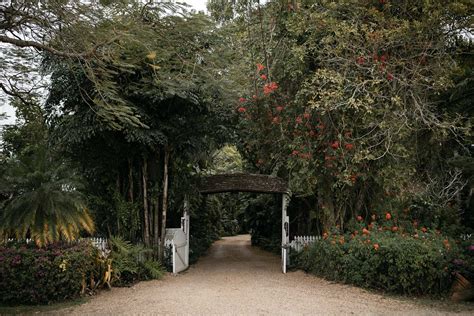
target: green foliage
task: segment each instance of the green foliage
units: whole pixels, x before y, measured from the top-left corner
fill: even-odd
[[[279,253],[281,246],[281,211],[280,204],[277,202],[280,194],[272,195],[265,194],[267,195],[261,195],[249,199],[248,205],[245,212],[248,220],[248,227],[250,230],[252,244],[275,253]]]
[[[111,249],[110,258],[112,262],[112,284],[116,286],[128,286],[142,280],[159,279],[163,274],[163,269],[159,262],[153,259],[153,250],[145,248],[140,245],[134,245],[120,237],[113,237],[109,239],[109,245]]]
[[[62,239],[71,240],[77,238],[83,230],[91,233],[94,229],[94,224],[87,208],[85,199],[80,191],[83,187],[83,182],[77,171],[71,163],[61,157],[52,149],[48,148],[48,129],[43,110],[38,103],[25,104],[14,99],[13,104],[16,108],[16,115],[21,123],[5,128],[2,134],[3,138],[2,149],[5,159],[0,162],[4,171],[0,175],[0,236],[15,236],[19,238],[29,237],[35,240],[37,244],[41,245]]]
[[[70,244],[53,244],[43,248],[38,248],[33,245],[27,245],[19,243],[0,247],[0,304],[45,304],[77,297],[85,290],[86,282],[91,278],[100,279],[98,272],[100,268],[98,259],[99,255],[97,249],[88,243]]]
[[[469,209],[467,203],[457,203],[466,178],[446,162],[458,155],[470,156],[471,133],[468,102],[472,58],[467,57],[472,48],[460,34],[469,28],[470,9],[465,1],[438,1],[420,2],[415,5],[410,1],[328,1],[311,0],[295,2],[290,8],[285,2],[275,1],[256,7],[240,0],[235,7],[239,15],[231,28],[242,47],[250,52],[239,62],[248,78],[244,95],[234,102],[239,120],[239,149],[255,170],[264,173],[272,173],[288,179],[293,192],[300,197],[317,197],[317,201],[308,206],[310,218],[317,218],[324,230],[337,224],[343,226],[358,213],[369,213],[381,200],[392,199],[405,207],[420,199],[431,204],[426,213],[434,212],[440,226],[456,222],[457,214]],[[449,25],[453,19],[457,21],[450,32],[445,32],[444,25]],[[463,58],[457,56],[456,49],[463,54]],[[213,1],[212,6],[219,5],[219,1]]]
[[[446,294],[452,284],[453,260],[459,256],[458,248],[452,240],[433,232],[418,233],[410,235],[388,231],[371,230],[369,235],[360,234],[354,236],[335,234],[327,235],[324,240],[318,241],[297,256],[297,264],[305,270],[329,279],[353,284],[364,287],[377,289],[389,292],[412,295],[420,295],[429,294],[433,295]]]

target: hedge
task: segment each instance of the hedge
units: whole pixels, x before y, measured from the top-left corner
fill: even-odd
[[[5,305],[20,304],[42,304],[74,298],[80,295],[87,278],[94,274],[98,256],[98,251],[88,243],[84,242],[73,244],[55,244],[42,248],[38,248],[33,245],[18,245],[0,246],[0,303]]]
[[[406,234],[398,231],[384,230],[380,231],[376,229],[371,231],[366,230],[343,235],[339,234],[325,235],[323,240],[316,242],[297,255],[296,260],[298,266],[309,272],[328,279],[399,294],[422,295],[428,294],[433,295],[445,294],[451,287],[453,279],[453,271],[455,267],[452,263],[459,255],[458,247],[453,241],[434,232],[421,232],[414,234]]]

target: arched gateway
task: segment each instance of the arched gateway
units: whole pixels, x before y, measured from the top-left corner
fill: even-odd
[[[283,179],[273,176],[257,174],[220,174],[203,177],[199,186],[199,190],[201,194],[210,194],[230,192],[274,193],[282,194],[282,239],[281,260],[282,272],[286,274],[286,270],[288,259],[289,231],[289,218],[287,215],[287,208],[291,194],[288,188],[288,183]]]

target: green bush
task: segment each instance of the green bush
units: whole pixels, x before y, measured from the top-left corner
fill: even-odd
[[[339,234],[325,235],[323,240],[316,242],[298,255],[296,261],[298,266],[312,273],[329,279],[353,284],[364,287],[378,289],[393,293],[417,295],[447,293],[452,283],[452,272],[454,268],[451,263],[459,254],[456,244],[438,233],[428,232],[417,232],[413,234],[408,234],[397,231],[385,230],[380,231],[376,229],[363,233],[343,235]]]
[[[86,282],[91,276],[96,277],[98,252],[93,246],[85,242],[74,244],[53,244],[43,248],[38,248],[34,245],[18,244],[12,244],[7,246],[0,246],[0,303],[9,305],[14,304],[43,304],[78,297],[84,289]]]
[[[159,262],[153,259],[153,249],[148,249],[140,245],[134,245],[120,237],[112,237],[109,241],[111,252],[109,256],[112,262],[112,285],[117,286],[128,286],[142,280],[159,279],[163,274],[163,269]]]

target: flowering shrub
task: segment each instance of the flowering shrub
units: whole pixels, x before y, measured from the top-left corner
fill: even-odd
[[[93,246],[87,243],[79,243],[70,245],[60,244],[55,244],[42,248],[38,248],[33,245],[12,245],[8,247],[0,246],[0,304],[43,304],[68,299],[80,295],[88,279],[95,276],[98,252]]]
[[[435,232],[418,232],[412,235],[392,229],[392,227],[378,227],[373,224],[373,229],[362,232],[357,231],[347,234],[326,234],[322,240],[313,244],[298,255],[296,259],[298,265],[307,271],[329,279],[353,284],[369,288],[373,288],[395,293],[420,295],[427,294],[444,294],[450,289],[452,282],[453,261],[459,254],[456,244],[451,240]]]

